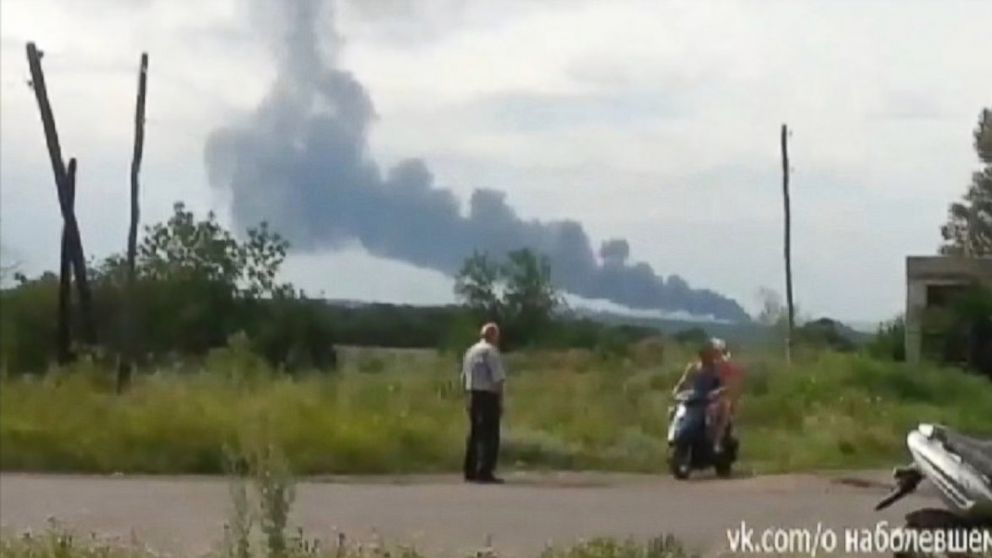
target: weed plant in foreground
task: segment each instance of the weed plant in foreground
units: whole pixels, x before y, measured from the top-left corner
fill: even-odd
[[[7,558],[161,558],[162,555],[135,542],[126,543],[104,540],[94,536],[79,538],[54,523],[50,529],[38,535],[0,536],[0,556]],[[550,548],[534,558],[688,558],[698,556],[684,549],[673,537],[658,537],[645,543],[636,541],[599,538],[567,547]],[[226,548],[199,558],[273,558],[279,556],[286,558],[432,558],[410,547],[397,546],[349,544],[343,538],[328,547],[314,542],[303,542],[298,546],[287,549],[284,554],[273,554],[265,550],[243,554],[232,553],[232,549]],[[464,558],[498,558],[499,554],[489,549],[483,549]],[[195,558],[178,556],[173,558]]]

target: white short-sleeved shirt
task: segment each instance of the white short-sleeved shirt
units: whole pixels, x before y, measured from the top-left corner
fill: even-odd
[[[484,391],[495,392],[499,391],[498,385],[505,380],[505,373],[499,351],[496,347],[484,340],[481,340],[467,350],[463,360],[462,373],[463,384],[467,391]]]

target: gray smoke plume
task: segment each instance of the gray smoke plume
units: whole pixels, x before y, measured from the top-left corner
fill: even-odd
[[[431,172],[421,160],[409,158],[383,173],[368,154],[367,135],[375,114],[369,95],[350,73],[336,67],[337,37],[320,35],[318,24],[333,23],[333,11],[319,0],[278,1],[278,8],[260,17],[268,28],[279,28],[273,44],[278,73],[273,87],[247,122],[216,130],[206,142],[205,157],[211,184],[232,190],[232,213],[239,227],[265,220],[291,241],[295,250],[318,250],[357,240],[373,254],[452,274],[475,249],[497,255],[526,246],[550,257],[555,282],[566,291],[585,298],[604,299],[632,308],[680,311],[738,321],[750,318],[735,301],[708,290],[695,290],[676,275],[663,280],[647,263],[631,263],[626,240],[607,240],[596,254],[582,224],[570,220],[546,222],[521,220],[500,191],[481,189],[473,192],[466,215],[452,192],[435,186]]]

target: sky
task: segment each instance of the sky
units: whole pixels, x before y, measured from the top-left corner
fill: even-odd
[[[660,275],[678,274],[694,287],[716,290],[756,313],[759,288],[783,291],[780,125],[789,123],[792,170],[794,277],[797,303],[802,314],[869,323],[896,315],[905,303],[904,257],[935,252],[947,205],[962,195],[978,163],[970,137],[981,109],[992,105],[992,78],[987,59],[992,2],[973,0],[830,0],[667,2],[546,0],[541,2],[354,0],[337,2],[319,40],[368,92],[376,114],[368,135],[370,157],[384,168],[415,156],[428,165],[435,181],[466,203],[476,188],[497,189],[524,219],[575,219],[595,243],[621,236],[629,241],[631,258],[649,263]],[[86,254],[99,257],[123,249],[127,237],[128,185],[137,66],[142,50],[150,56],[145,157],[142,173],[142,221],[166,219],[177,199],[231,224],[231,193],[210,185],[204,161],[204,144],[214,130],[248,118],[278,78],[263,0],[168,1],[164,0],[4,0],[0,5],[0,241],[4,264],[15,261],[28,273],[57,268],[61,219],[23,48],[28,39],[39,45],[65,154],[79,158],[77,209]],[[311,293],[328,297],[428,304],[451,301],[451,280],[440,273],[371,255],[356,242],[290,256],[285,276]]]

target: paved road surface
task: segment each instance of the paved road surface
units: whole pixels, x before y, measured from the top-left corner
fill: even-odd
[[[874,526],[881,519],[898,522],[906,511],[933,502],[932,495],[914,496],[884,515],[872,511],[873,504],[885,491],[882,473],[857,474],[854,478],[871,480],[866,484],[843,482],[835,478],[795,475],[723,480],[707,478],[680,483],[664,477],[582,474],[510,476],[507,486],[464,485],[452,477],[310,481],[298,485],[293,521],[313,536],[332,539],[339,530],[352,539],[369,540],[378,535],[388,542],[416,545],[419,549],[458,557],[484,546],[487,540],[504,556],[534,556],[549,542],[564,543],[599,535],[646,537],[671,532],[699,551],[712,555],[727,552],[727,529],[746,521],[751,527],[816,527],[817,521],[830,528]],[[40,528],[52,516],[80,532],[129,537],[132,533],[154,548],[168,552],[205,552],[218,542],[227,511],[227,484],[218,478],[49,476],[0,474],[0,521],[5,529]]]

